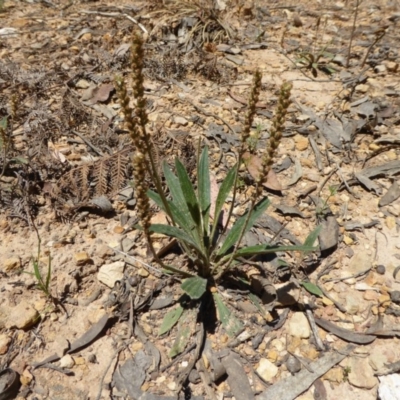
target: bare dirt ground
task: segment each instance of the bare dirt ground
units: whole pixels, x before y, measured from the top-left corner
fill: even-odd
[[[166,399],[189,398],[222,399],[400,399],[400,324],[400,278],[397,273],[400,265],[400,107],[399,43],[400,3],[396,1],[215,1],[90,1],[78,0],[6,1],[0,13],[0,127],[0,399]],[[117,74],[129,78],[131,32],[140,31],[145,36],[145,85],[151,128],[161,161],[179,156],[189,169],[195,164],[198,138],[209,144],[214,175],[219,180],[234,161],[253,72],[257,67],[263,73],[262,89],[253,131],[260,152],[265,147],[280,87],[283,81],[293,82],[292,101],[273,177],[265,191],[272,203],[265,218],[245,240],[256,243],[272,239],[280,243],[301,243],[316,226],[321,224],[320,251],[303,261],[298,254],[285,254],[286,270],[272,259],[261,264],[273,273],[269,282],[278,300],[275,309],[258,309],[243,290],[219,288],[244,326],[242,332],[234,339],[217,323],[206,329],[205,339],[196,332],[181,355],[171,359],[170,351],[176,341],[177,327],[167,335],[157,336],[165,313],[183,294],[171,278],[154,276],[142,265],[151,261],[136,223],[135,193],[129,184],[131,146],[112,81]],[[243,166],[242,183],[234,213],[242,215],[253,179]],[[51,256],[51,275],[47,292],[39,289],[32,262],[36,258],[45,281]],[[298,270],[324,292],[311,294],[298,284]],[[159,236],[156,245],[161,250],[168,242]],[[165,217],[154,207],[154,222]],[[166,256],[179,262],[179,256],[169,252]]]

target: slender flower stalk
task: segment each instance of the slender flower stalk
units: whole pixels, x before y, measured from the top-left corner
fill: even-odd
[[[127,92],[125,81],[122,77],[115,77],[115,84],[125,122],[127,128],[134,146],[133,167],[133,173],[137,202],[137,208],[143,231],[154,258],[161,266],[168,269],[162,262],[157,255],[152,242],[150,229],[151,223],[150,204],[149,199],[147,194],[148,188],[146,181],[146,172],[150,171],[150,178],[155,184],[158,192],[162,200],[166,213],[171,217],[170,209],[164,193],[162,189],[161,180],[158,174],[158,170],[153,155],[151,138],[146,129],[148,118],[146,108],[146,100],[144,96],[143,73],[144,58],[143,41],[140,35],[134,34],[132,42],[132,56],[131,60],[132,70],[132,84],[133,94],[136,100],[135,111],[130,106],[130,98]],[[175,224],[172,217],[171,219],[173,224]]]
[[[258,177],[256,181],[256,198],[261,194],[262,184],[267,177],[272,167],[277,150],[282,138],[287,111],[291,102],[290,97],[292,87],[292,83],[284,82],[281,86],[276,114],[272,124],[272,128],[270,133],[270,137],[266,151],[264,155]]]
[[[132,86],[134,98],[136,99],[136,113],[142,130],[142,134],[146,142],[149,140],[148,134],[146,130],[146,126],[148,122],[148,117],[146,109],[146,99],[144,96],[144,79],[143,72],[144,62],[144,58],[143,39],[138,33],[134,33],[132,38],[131,57],[132,79]]]
[[[256,106],[259,100],[261,88],[262,73],[258,70],[256,70],[253,77],[253,82],[248,102],[248,109],[245,118],[243,130],[241,136],[241,147],[239,156],[241,157],[246,150],[248,146],[247,145],[247,141],[250,136],[250,132],[254,119],[256,112]]]
[[[133,143],[136,148],[140,148],[141,142],[141,134],[138,123],[137,118],[133,116],[133,111],[129,104],[130,100],[129,96],[128,96],[125,82],[122,77],[115,77],[115,83],[116,89],[124,116],[125,124],[130,135],[131,139]]]
[[[217,269],[220,269],[215,278],[217,280],[228,270],[235,257],[236,252],[246,231],[249,220],[257,201],[261,194],[262,190],[262,185],[272,167],[277,150],[281,140],[288,108],[290,104],[290,95],[292,87],[292,84],[284,82],[281,87],[276,114],[273,122],[268,145],[264,156],[262,162],[258,177],[256,181],[256,189],[251,199],[251,202],[247,216],[247,219],[244,224],[241,232],[230,258],[225,265],[215,265],[213,272]],[[251,100],[253,97],[253,90],[252,92]],[[253,82],[256,82],[256,76]],[[261,83],[261,78],[259,82]]]
[[[232,200],[225,226],[224,225],[220,238],[226,232],[233,210],[235,204],[237,188],[239,170],[242,160],[243,155],[247,149],[248,145],[247,141],[250,136],[250,132],[256,112],[256,106],[259,100],[261,88],[262,74],[260,70],[256,70],[253,77],[253,82],[251,90],[248,101],[248,108],[247,112],[245,116],[245,120],[243,130],[241,136],[241,145],[239,150],[238,159],[234,181]]]

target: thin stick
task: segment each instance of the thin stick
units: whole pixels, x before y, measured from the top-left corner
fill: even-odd
[[[91,148],[94,152],[100,156],[104,156],[104,152],[103,154],[102,151],[96,147],[88,140],[81,134],[78,132],[74,130],[72,130],[72,133],[79,137],[85,144]]]
[[[127,346],[127,344],[124,344],[118,348],[114,353],[111,358],[109,363],[106,368],[100,380],[100,386],[98,394],[95,400],[100,400],[104,382],[106,376],[110,368],[116,357],[118,357],[119,353],[124,350]]]
[[[356,0],[356,8],[355,10],[353,22],[352,29],[350,37],[348,51],[346,64],[346,68],[350,67],[349,66],[350,59],[351,53],[352,44],[355,31],[356,27],[356,23],[358,15],[358,12],[360,0]]]
[[[318,329],[315,322],[313,314],[309,306],[307,304],[305,309],[306,315],[307,318],[312,332],[313,333],[317,349],[320,351],[324,351],[326,350],[325,346],[320,337],[318,331]]]
[[[376,37],[373,43],[371,44],[367,50],[367,51],[361,64],[361,68],[363,68],[370,53],[373,47],[384,37],[386,33],[386,29],[384,28],[383,27],[381,31],[380,29],[377,33],[376,31]]]
[[[135,24],[147,35],[148,35],[148,31],[147,30],[144,26],[132,17],[125,13],[111,13],[95,11],[87,10],[83,10],[80,12],[87,14],[92,14],[107,17],[120,17],[122,16],[128,19]]]
[[[371,267],[367,269],[359,272],[355,274],[349,276],[338,278],[331,278],[324,281],[324,283],[331,282],[336,282],[343,281],[349,279],[354,279],[365,275],[373,268]]]

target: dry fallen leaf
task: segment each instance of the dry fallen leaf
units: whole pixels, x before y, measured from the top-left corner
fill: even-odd
[[[110,95],[114,90],[114,85],[112,84],[103,84],[95,90],[94,91],[94,95],[92,99],[91,98],[91,103],[94,104],[98,102],[104,102],[108,100],[110,96]]]
[[[243,154],[243,159],[248,171],[255,181],[259,175],[259,171],[261,167],[261,158],[255,155],[250,154],[248,151]],[[277,191],[281,191],[283,189],[281,185],[275,172],[271,169],[268,174],[266,181],[263,182],[263,186],[268,189]]]

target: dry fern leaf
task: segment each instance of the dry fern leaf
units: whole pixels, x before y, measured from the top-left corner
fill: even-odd
[[[81,165],[72,169],[61,178],[57,182],[52,189],[51,196],[56,203],[63,204],[69,202],[78,208],[89,204],[90,200],[102,196],[113,195],[123,188],[128,178],[128,168],[130,161],[129,154],[131,150],[130,147],[110,156],[100,158],[99,160]]]
[[[119,152],[111,160],[111,179],[110,184],[111,192],[115,193],[123,187],[126,181],[127,177],[127,173],[128,165],[130,161],[130,157],[127,153],[123,153]]]

